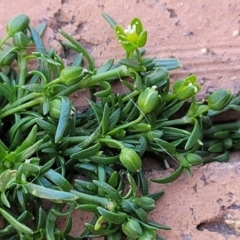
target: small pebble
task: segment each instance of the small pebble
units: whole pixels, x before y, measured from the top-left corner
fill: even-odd
[[[200,51],[202,55],[207,55],[209,52],[210,51],[206,48],[202,48]]]
[[[236,37],[240,35],[240,31],[238,30],[234,30],[232,34],[234,38],[235,37]]]

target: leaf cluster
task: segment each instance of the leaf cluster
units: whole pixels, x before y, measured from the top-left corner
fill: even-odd
[[[150,179],[154,182],[161,183],[171,182],[178,178],[184,171],[190,175],[191,167],[215,161],[223,162],[229,160],[229,151],[240,149],[239,120],[228,123],[215,124],[211,118],[229,110],[240,111],[240,98],[225,90],[216,90],[204,101],[197,100],[197,95],[200,89],[196,76],[190,75],[175,82],[171,88],[169,71],[181,66],[176,58],[164,59],[156,59],[143,56],[146,50],[138,49],[145,44],[147,35],[139,19],[133,19],[127,32],[117,25],[114,20],[105,14],[105,18],[115,30],[119,32],[126,55],[126,59],[110,59],[98,69],[92,57],[82,45],[65,32],[59,31],[66,40],[63,45],[77,53],[76,58],[70,66],[66,66],[62,58],[52,49],[47,50],[42,41],[41,36],[47,25],[42,24],[35,28],[30,26],[30,19],[24,15],[20,15],[8,22],[6,35],[0,42],[0,205],[0,219],[5,224],[0,230],[0,239],[86,239],[98,237],[104,237],[108,239],[141,239],[162,239],[156,235],[159,229],[171,229],[167,226],[152,222],[148,217],[148,212],[154,210],[156,201],[163,196],[163,192],[149,193],[148,184],[143,163],[144,156],[149,155],[155,156],[157,164],[166,166],[175,162],[176,170],[167,177]],[[85,223],[85,229],[77,238],[71,235],[73,223],[71,214],[73,210],[89,212],[93,214],[91,223]],[[68,96],[79,89],[87,89],[90,94],[87,110],[82,112],[77,110]],[[126,90],[125,94],[113,93],[111,81],[120,81]],[[66,225],[64,229],[58,229],[57,220],[66,217]],[[37,66],[33,70],[28,67],[31,61],[37,62]],[[129,36],[126,34],[135,34],[135,29],[137,36]],[[83,63],[84,58],[87,63],[87,68]]]

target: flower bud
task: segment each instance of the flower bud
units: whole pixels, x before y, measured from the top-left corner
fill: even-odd
[[[13,36],[15,33],[19,32],[23,32],[27,29],[29,25],[30,19],[29,17],[23,14],[21,14],[11,19],[7,24],[6,29],[9,36]]]
[[[121,149],[120,155],[119,157],[120,161],[126,169],[133,173],[137,172],[141,169],[142,165],[142,163],[141,159],[137,153],[131,148],[129,148],[125,147]]]
[[[61,82],[65,85],[68,86],[70,86],[78,82],[82,79],[84,71],[82,67],[76,66],[69,66],[71,67],[64,68],[61,72],[59,77]]]
[[[148,74],[146,75],[144,79],[148,87],[155,86],[159,87],[163,86],[167,83],[169,75],[169,73],[166,68],[161,67],[157,67],[154,71],[152,71]]]
[[[141,196],[143,197],[136,198],[135,201],[137,205],[138,205],[146,211],[148,212],[153,210],[153,208],[154,210],[156,206],[155,205],[155,200],[153,198],[146,196]]]
[[[203,164],[203,160],[201,156],[197,154],[193,153],[187,153],[185,156],[186,159],[188,163],[192,166],[201,165]]]
[[[208,107],[212,110],[213,110],[217,111],[222,109],[226,106],[227,106],[230,101],[232,100],[233,96],[232,92],[229,90],[228,90],[221,89],[217,90],[210,95],[209,96],[207,100],[208,102]]]
[[[62,103],[60,99],[59,98],[55,98],[50,104],[50,112],[49,112],[51,117],[55,119],[59,119],[60,117]]]
[[[177,99],[181,101],[192,97],[197,94],[200,90],[201,89],[199,85],[197,84],[197,80],[195,76],[193,74],[185,79],[180,79],[176,81],[173,85],[173,91],[176,96]]]
[[[128,219],[124,224],[123,222],[122,229],[123,233],[130,239],[137,239],[141,236],[142,232],[142,229],[139,222],[138,221],[138,220],[132,218],[128,218]]]
[[[135,124],[135,125],[128,128],[129,131],[134,133],[134,132],[138,133],[136,132],[146,132],[150,130],[151,130],[151,125],[147,123],[139,123]]]
[[[157,230],[153,229],[143,229],[143,231],[141,235],[138,239],[139,240],[156,240],[157,238]]]
[[[107,239],[110,240],[122,240],[123,238],[123,234],[121,230],[119,230],[107,236]]]
[[[22,32],[18,32],[14,34],[13,37],[13,45],[21,49],[21,48],[23,49],[27,47],[28,45],[28,40],[26,35]]]
[[[153,111],[157,106],[159,102],[159,97],[157,89],[156,91],[156,86],[152,86],[151,88],[149,87],[147,88],[139,95],[137,103],[140,110],[143,114],[147,114]]]

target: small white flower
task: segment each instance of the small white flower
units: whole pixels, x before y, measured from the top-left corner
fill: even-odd
[[[136,25],[134,24],[135,25],[130,26],[132,25],[128,25],[128,26],[124,31],[125,34],[131,34],[136,33]]]

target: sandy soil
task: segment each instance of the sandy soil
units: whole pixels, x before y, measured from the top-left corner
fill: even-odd
[[[43,21],[47,22],[48,27],[44,35],[44,40],[47,46],[57,48],[59,54],[65,58],[67,62],[71,62],[72,56],[62,48],[60,42],[61,38],[57,31],[59,28],[69,33],[83,44],[90,51],[98,67],[110,58],[122,58],[124,53],[116,39],[113,31],[102,17],[100,13],[105,12],[112,16],[120,24],[127,26],[129,21],[134,17],[140,17],[149,34],[148,42],[146,47],[148,56],[159,58],[178,57],[183,67],[171,73],[172,81],[192,73],[197,76],[202,87],[202,97],[217,88],[227,88],[236,93],[240,92],[240,1],[234,0],[211,1],[207,0],[187,0],[183,1],[175,0],[117,0],[91,0],[87,1],[79,0],[24,0],[20,1],[10,0],[0,0],[0,38],[4,35],[6,22],[14,16],[20,13],[29,14],[33,26]],[[156,220],[173,227],[173,231],[161,234],[169,240],[206,240],[210,239],[223,240],[231,240],[238,239],[239,226],[231,232],[223,223],[226,219],[233,221],[232,226],[240,221],[240,215],[236,213],[228,214],[233,210],[231,206],[240,200],[240,196],[236,188],[236,184],[239,180],[239,172],[234,171],[240,167],[229,164],[226,168],[219,165],[214,165],[209,168],[205,168],[195,172],[192,179],[186,179],[185,175],[177,182],[165,188],[169,191],[152,216]],[[84,95],[82,92],[74,96],[75,105],[85,105]],[[218,227],[205,227],[200,232],[197,226],[202,222],[212,222]],[[83,217],[76,216],[75,229],[75,234],[79,232],[80,224],[86,220],[76,221]],[[222,184],[222,171],[225,171],[224,182]],[[225,212],[220,208],[225,205]],[[215,174],[213,180],[210,174]],[[153,185],[152,190],[157,189]],[[123,90],[120,85],[119,91]]]

